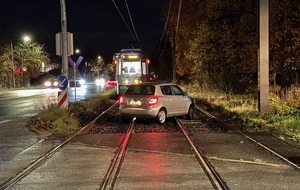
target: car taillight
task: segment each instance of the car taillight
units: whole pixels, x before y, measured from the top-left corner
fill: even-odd
[[[120,105],[124,105],[124,98],[125,97],[121,96],[119,98],[119,103]]]
[[[158,97],[154,96],[153,97],[152,96],[148,102],[148,106],[152,106],[156,104],[157,104],[158,101]]]

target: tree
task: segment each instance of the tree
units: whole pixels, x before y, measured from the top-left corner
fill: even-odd
[[[25,42],[20,42],[13,46],[12,49],[11,44],[7,44],[3,50],[0,56],[0,60],[2,63],[0,70],[4,72],[6,77],[7,77],[8,81],[12,81],[13,76],[12,73],[14,70],[15,78],[15,84],[22,87],[28,84],[30,79],[31,74],[29,71],[30,68],[41,68],[42,62],[46,63],[50,63],[49,54],[44,51],[44,46],[37,43]],[[13,57],[13,65],[12,62],[12,55]],[[11,66],[14,65],[14,68]]]
[[[227,92],[243,93],[255,88],[257,84],[257,63],[258,57],[257,53],[258,43],[258,1],[246,0],[237,0],[233,1],[227,0],[165,0],[166,6],[164,10],[167,32],[167,36],[170,43],[176,50],[175,54],[176,60],[176,71],[178,75],[187,78],[189,75],[196,87],[218,91]],[[299,75],[300,62],[299,58],[300,50],[300,13],[299,15],[300,5],[299,0],[270,0],[270,69],[272,76],[281,75],[281,87],[284,89],[290,85],[296,71]],[[179,7],[181,1],[182,3],[181,10]]]
[[[6,88],[13,87],[13,71],[11,57],[10,48],[6,45],[1,45],[0,54],[0,73],[1,71],[0,85],[2,88]]]
[[[100,72],[103,70],[104,62],[103,58],[100,56],[99,56],[95,59],[97,60],[94,60],[91,66],[91,67],[90,71],[94,74],[91,75],[97,74],[98,79],[100,76]]]
[[[291,84],[293,79],[293,73],[298,70],[299,72],[300,64],[300,29],[299,31],[300,23],[300,16],[299,12],[300,8],[300,4],[298,0],[270,0],[270,70],[272,74],[272,79],[276,85],[276,76],[280,76],[281,91],[282,91],[284,95],[288,88]]]
[[[246,90],[257,83],[255,79],[257,68],[257,12],[257,4],[250,0],[244,1],[245,0],[229,1],[218,0],[202,1],[190,0],[184,2],[187,11],[182,11],[181,14],[178,36],[176,42],[176,48],[177,68],[180,68],[181,73],[190,73],[192,80],[196,83],[203,87],[226,92],[242,92]]]
[[[113,77],[114,78],[116,74],[116,65],[112,63],[110,63],[106,65],[105,69],[104,69],[108,76]]]
[[[164,52],[164,56],[160,56],[161,62],[165,63],[168,58],[174,59],[173,55],[175,54],[175,67],[177,75],[181,77],[185,76],[186,74],[190,74],[190,70],[192,66],[192,62],[184,55],[184,50],[189,46],[187,42],[191,39],[191,35],[196,24],[200,12],[199,9],[199,3],[194,0],[187,0],[180,2],[180,0],[167,0],[165,3],[164,13],[166,25],[166,39],[169,40],[169,43],[165,42]],[[167,65],[162,65],[162,67],[170,67]],[[173,48],[166,48],[170,46]],[[172,52],[175,50],[177,52]],[[168,57],[165,56],[168,55]]]

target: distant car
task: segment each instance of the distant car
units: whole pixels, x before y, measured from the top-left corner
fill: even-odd
[[[110,79],[106,81],[105,88],[108,90],[112,89],[116,89],[117,85],[117,83],[116,79],[112,78],[114,79]]]
[[[69,87],[75,87],[75,83],[76,85],[76,87],[83,87],[81,86],[85,85],[85,80],[83,79],[77,79],[76,81],[73,79],[72,78],[69,82]]]
[[[44,86],[48,88],[54,88],[58,87],[58,82],[56,78],[51,78],[49,79],[44,82]]]
[[[125,120],[127,120],[134,117],[139,118],[157,118],[158,123],[162,124],[166,122],[166,118],[177,116],[185,116],[189,119],[193,118],[195,111],[195,101],[185,92],[176,84],[170,83],[143,83],[139,84],[130,85],[124,94],[119,97],[119,110],[121,117]]]
[[[104,87],[106,83],[104,78],[97,78],[95,81],[96,86],[99,86]]]

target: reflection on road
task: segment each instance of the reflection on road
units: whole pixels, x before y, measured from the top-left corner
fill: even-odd
[[[73,88],[69,88],[68,92],[69,102],[72,102],[79,101],[79,100],[87,98],[88,94],[89,96],[88,90],[89,90],[87,85],[82,85],[84,86]]]
[[[58,104],[58,91],[62,91],[57,88],[41,89],[19,90],[15,90],[3,92],[4,91],[0,92],[0,121],[6,120],[9,116],[11,118],[16,117],[20,117],[23,115],[33,115],[39,113],[43,109],[47,108],[49,105]],[[88,84],[81,87],[74,88],[68,88],[68,101],[71,102],[78,101],[97,94],[102,92],[104,88],[100,88],[93,84]],[[76,94],[76,99],[74,98]]]

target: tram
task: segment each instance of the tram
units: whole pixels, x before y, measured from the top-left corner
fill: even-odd
[[[127,90],[128,86],[132,84],[136,84],[149,81],[148,80],[149,76],[148,64],[150,63],[149,59],[146,58],[144,53],[143,53],[142,49],[122,49],[120,53],[115,53],[113,57],[113,61],[116,66],[116,72],[117,90],[117,94],[119,95],[123,94]]]

